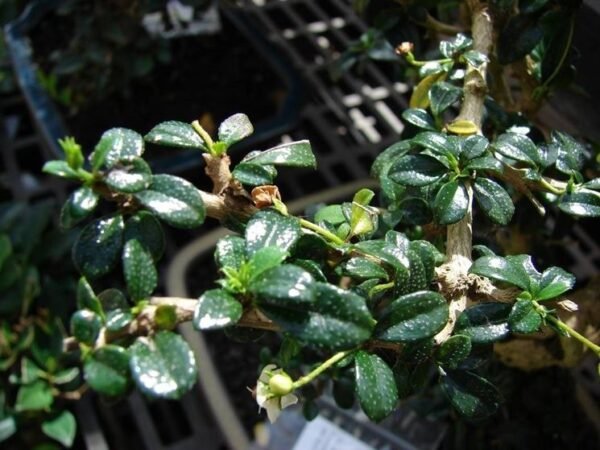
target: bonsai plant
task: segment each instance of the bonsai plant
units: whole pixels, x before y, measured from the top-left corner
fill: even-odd
[[[429,61],[416,59],[411,43],[401,43],[396,50],[423,76],[403,117],[415,127],[414,135],[391,146],[377,158],[371,170],[382,186],[377,207],[375,191],[360,189],[349,202],[322,207],[311,218],[290,215],[275,183],[278,167],[315,167],[316,161],[308,141],[289,142],[263,151],[252,151],[232,168],[228,148],[253,133],[251,121],[243,114],[232,115],[220,125],[215,139],[197,122],[163,121],[145,135],[120,127],[105,132],[87,159],[74,139],[60,141],[66,158],[46,163],[44,171],[81,184],[63,206],[60,221],[64,229],[87,221],[72,249],[73,260],[81,275],[77,291],[78,310],[70,320],[71,337],[64,340],[64,352],[77,354],[83,367],[83,383],[103,395],[118,398],[134,386],[151,397],[178,398],[193,386],[198,374],[192,351],[176,331],[177,324],[190,320],[198,330],[224,329],[233,336],[249,335],[249,328],[283,334],[279,354],[263,368],[252,393],[273,422],[283,409],[304,397],[306,414],[311,417],[313,401],[323,390],[323,380],[331,379],[337,403],[351,405],[355,397],[370,420],[380,421],[395,409],[399,400],[415,392],[432,372],[451,405],[463,416],[475,420],[493,415],[501,403],[501,393],[480,371],[491,356],[494,344],[549,329],[600,356],[600,345],[562,317],[577,306],[562,296],[574,287],[575,277],[560,267],[538,267],[534,255],[501,255],[473,242],[473,228],[509,225],[519,196],[526,198],[541,215],[550,210],[579,217],[600,216],[599,178],[587,180],[582,172],[588,153],[584,145],[559,130],[545,136],[533,133],[526,115],[501,109],[494,86],[502,86],[504,71],[496,59],[504,44],[495,40],[495,27],[504,27],[516,10],[511,2],[468,0],[462,5],[471,27],[471,37],[461,33],[440,43],[441,58]],[[182,229],[198,228],[207,218],[216,219],[239,234],[220,239],[214,253],[219,272],[216,287],[189,299],[156,296],[158,281],[157,264],[164,252],[163,224]],[[153,174],[144,159],[144,143],[201,151],[212,192],[201,191],[184,179],[166,174]],[[535,64],[524,69],[532,84],[506,107],[522,106],[529,115],[532,104],[548,93],[555,75],[545,79],[542,59],[542,78],[536,80]],[[557,12],[554,2],[524,2],[534,14]],[[533,45],[510,56],[518,61],[532,62]],[[103,216],[93,216],[100,204]]]

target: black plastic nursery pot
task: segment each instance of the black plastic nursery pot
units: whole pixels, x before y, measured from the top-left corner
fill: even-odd
[[[302,101],[303,83],[285,56],[263,37],[242,9],[233,7],[221,7],[223,31],[218,35],[177,38],[172,41],[172,62],[168,65],[160,65],[146,78],[135,82],[127,97],[116,93],[97,103],[83,108],[73,115],[51,98],[39,82],[38,69],[43,68],[48,48],[45,41],[52,40],[54,11],[64,0],[32,1],[18,19],[5,27],[5,38],[17,81],[25,98],[37,129],[43,138],[49,154],[57,157],[62,154],[57,140],[67,135],[74,135],[85,148],[92,149],[103,131],[116,126],[134,129],[143,134],[162,121],[175,120],[190,122],[205,114],[210,122],[218,123],[229,115],[238,112],[246,112],[255,125],[255,133],[237,148],[246,148],[285,132],[296,123]],[[202,160],[197,153],[183,152],[154,153],[161,155],[150,162],[155,168],[170,172],[178,172],[199,164]]]

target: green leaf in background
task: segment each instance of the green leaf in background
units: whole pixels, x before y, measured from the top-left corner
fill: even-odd
[[[246,259],[246,246],[244,238],[237,236],[225,236],[217,242],[214,258],[216,263],[219,268],[232,268],[236,270],[239,270],[242,264]]]
[[[463,157],[467,160],[471,160],[483,156],[489,146],[489,142],[488,139],[481,135],[472,135],[460,141],[461,151],[461,158]]]
[[[91,311],[101,316],[103,316],[102,306],[99,300],[95,294],[92,288],[88,282],[85,277],[81,277],[78,283],[77,292],[77,305],[79,309],[86,309]]]
[[[97,170],[104,166],[110,169],[119,162],[128,162],[133,159],[141,157],[144,151],[144,142],[142,136],[136,132],[125,128],[114,128],[105,132],[96,146],[94,152],[89,156],[93,170]]]
[[[497,52],[499,63],[505,65],[514,62],[524,57],[531,52],[542,39],[544,35],[543,28],[538,17],[532,15],[520,14],[510,18],[499,35]]]
[[[510,328],[513,333],[529,334],[538,331],[542,324],[542,316],[535,310],[533,302],[529,300],[524,300],[522,299],[515,302],[508,318],[508,323]]]
[[[12,244],[8,235],[1,233],[0,236],[0,270],[3,266],[8,257],[12,254]]]
[[[261,152],[252,152],[242,160],[242,163],[261,165],[276,165],[294,167],[299,167],[316,168],[316,160],[309,141],[304,140],[294,142],[286,143]]]
[[[70,326],[71,334],[80,342],[89,345],[93,345],[95,342],[102,326],[102,319],[95,313],[88,310],[80,310],[75,312],[71,318]]]
[[[372,260],[362,257],[353,257],[346,262],[343,267],[346,273],[353,278],[364,279],[376,278],[381,279],[388,279],[388,275],[384,268]]]
[[[205,146],[203,141],[190,124],[177,121],[169,121],[158,124],[143,138],[148,142],[160,145],[176,147],[187,149],[197,149],[206,150]]]
[[[254,215],[249,221],[245,229],[246,250],[249,258],[261,248],[271,246],[275,246],[288,251],[302,234],[299,222],[296,218],[284,216],[273,210],[264,210]]]
[[[462,55],[465,61],[470,65],[476,68],[478,68],[489,61],[489,58],[484,54],[480,52],[473,50],[469,50]]]
[[[118,396],[124,394],[130,385],[129,352],[122,347],[115,345],[108,344],[94,351],[85,362],[84,367],[84,376],[86,381],[92,389],[101,394],[109,396]]]
[[[220,141],[225,143],[228,147],[250,135],[254,132],[254,128],[247,115],[240,113],[231,116],[224,120],[220,125],[218,129],[218,136]]]
[[[17,426],[16,421],[14,416],[7,415],[0,418],[0,443],[7,440],[17,432]]]
[[[441,377],[440,383],[442,390],[448,398],[453,407],[462,415],[469,419],[482,419],[490,416],[497,410],[501,402],[500,394],[494,385],[488,381],[471,372],[465,371],[449,371]]]
[[[243,184],[251,186],[272,185],[277,172],[274,166],[270,165],[265,165],[241,163],[236,166],[232,172],[233,177]]]
[[[407,122],[419,128],[431,131],[436,131],[436,128],[434,120],[429,114],[426,110],[417,108],[410,108],[403,111],[402,118]]]
[[[514,205],[511,198],[504,188],[494,181],[486,178],[477,177],[475,181],[474,186],[474,196],[482,210],[489,219],[498,224],[503,225],[507,225],[510,221],[514,212]]]
[[[441,344],[435,351],[435,358],[438,363],[447,368],[454,369],[458,367],[462,361],[466,359],[471,352],[472,346],[471,340],[469,336],[461,335],[454,335]]]
[[[512,306],[510,304],[490,302],[491,303],[483,303],[467,308],[459,317],[454,328],[456,333],[470,337],[474,344],[486,344],[501,340],[509,336],[509,327],[507,322]]]
[[[233,325],[241,318],[243,310],[241,303],[223,289],[214,289],[204,292],[200,298],[194,313],[193,324],[197,330],[204,330],[218,329]]]
[[[456,102],[459,101],[463,94],[463,89],[446,82],[442,81],[434,84],[429,91],[429,97],[431,110],[434,116],[438,116],[449,107]]]
[[[43,422],[41,426],[43,433],[47,436],[57,441],[67,448],[71,447],[75,438],[77,426],[75,418],[70,411],[65,410],[59,413],[57,416]]]
[[[142,204],[162,220],[174,227],[179,228],[193,228],[201,225],[204,221],[206,212],[200,192],[189,182],[181,178],[170,175],[153,175],[151,184],[148,190],[138,192],[134,195]]]
[[[42,171],[45,173],[59,177],[71,180],[79,180],[79,176],[77,172],[69,166],[67,162],[62,160],[55,160],[53,161],[49,161],[44,164]]]
[[[135,239],[151,254],[154,261],[158,261],[163,255],[165,247],[165,241],[163,229],[159,221],[155,218],[153,214],[147,211],[138,211],[128,219],[125,224],[124,237],[125,242]]]
[[[142,158],[134,158],[122,164],[116,164],[104,178],[108,187],[117,192],[124,193],[133,193],[141,191],[148,188],[152,181],[152,175],[151,170],[147,163]]]
[[[197,380],[197,369],[193,353],[181,336],[168,331],[161,331],[152,338],[138,338],[134,345],[130,348],[131,353],[130,366],[134,380],[141,391],[152,397],[178,399],[191,389]]]
[[[47,381],[39,379],[30,384],[24,385],[21,386],[18,391],[15,406],[15,410],[18,412],[32,411],[45,410],[49,409],[53,402],[52,388]]]
[[[530,164],[537,164],[541,163],[540,155],[536,145],[526,136],[522,134],[508,132],[500,135],[492,145],[497,152],[509,158]]]
[[[439,180],[447,171],[446,167],[432,157],[425,155],[408,155],[400,158],[395,161],[390,168],[388,175],[391,180],[400,184],[417,187],[429,185]]]
[[[445,225],[455,223],[461,220],[466,214],[469,202],[469,196],[466,188],[462,182],[455,180],[442,185],[435,198],[433,208],[436,219],[440,224]]]
[[[585,151],[582,145],[573,138],[567,134],[554,130],[551,135],[551,142],[549,145],[556,148],[557,150],[556,168],[562,172],[570,175],[581,170],[585,160]]]
[[[61,210],[60,223],[63,228],[68,229],[72,227],[90,215],[96,207],[98,203],[99,197],[90,187],[83,186],[72,193],[63,206]]]
[[[361,350],[356,353],[355,358],[355,371],[356,391],[361,407],[367,416],[373,421],[378,422],[382,420],[390,414],[396,407],[398,400],[398,393],[393,373],[389,366],[378,356]]]
[[[74,245],[73,250],[73,259],[76,266],[81,273],[87,278],[97,278],[110,272],[118,260],[122,245],[122,238],[124,226],[122,215],[115,216],[97,219],[86,226],[82,231]]]
[[[438,332],[444,327],[448,319],[448,306],[444,297],[438,293],[429,291],[419,291],[399,297],[387,306],[382,313],[376,328],[376,335],[378,339],[394,342],[413,342],[434,336]]]
[[[506,282],[519,287],[524,290],[528,290],[530,286],[529,276],[523,267],[513,261],[497,256],[485,256],[476,260],[470,268],[469,272],[498,281]]]
[[[576,280],[573,275],[558,267],[550,267],[543,272],[540,283],[540,290],[535,295],[535,300],[540,300],[540,301],[554,298],[572,289]]]
[[[561,197],[558,205],[561,210],[566,213],[574,216],[585,217],[600,217],[600,193],[589,191],[576,191],[569,194],[566,194]]]
[[[152,256],[142,245],[138,240],[133,239],[126,242],[122,254],[123,269],[128,291],[132,300],[137,301],[147,299],[156,288],[158,281],[158,277]]]

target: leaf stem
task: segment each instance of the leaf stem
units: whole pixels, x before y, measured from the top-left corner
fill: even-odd
[[[192,126],[197,133],[202,138],[206,145],[210,154],[214,156],[217,156],[214,151],[213,146],[214,148],[214,142],[209,134],[200,124],[198,120],[192,121]]]
[[[561,189],[554,186],[550,183],[544,178],[541,178],[539,181],[542,187],[543,187],[552,193],[557,195],[561,195],[565,193],[566,189]]]
[[[295,390],[313,381],[314,379],[337,363],[358,350],[358,348],[351,349],[337,353],[317,367],[317,368],[310,372],[306,375],[299,378],[293,383],[293,389]]]
[[[299,218],[301,226],[310,230],[325,238],[335,244],[340,245],[344,245],[345,241],[336,235],[329,231],[305,219]]]

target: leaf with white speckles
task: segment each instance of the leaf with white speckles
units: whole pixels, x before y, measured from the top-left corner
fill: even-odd
[[[429,131],[425,131],[418,134],[410,140],[413,143],[431,151],[445,156],[447,153],[458,154],[459,148],[448,136],[443,133]]]
[[[86,186],[83,186],[72,193],[62,207],[60,217],[60,224],[62,228],[69,229],[90,215],[96,207],[98,203],[99,197],[92,189]]]
[[[85,362],[84,367],[84,374],[87,384],[95,391],[108,396],[116,396],[124,394],[127,390],[131,382],[129,363],[130,356],[128,350],[118,346],[108,344],[94,351]]]
[[[289,250],[301,235],[301,228],[298,220],[292,217],[284,216],[277,212],[272,210],[264,210],[254,215],[247,224],[245,232],[246,250],[249,258],[260,249],[264,247],[275,246],[285,250]]]
[[[215,261],[219,268],[232,268],[236,270],[239,270],[242,264],[246,259],[246,246],[245,241],[242,237],[236,236],[225,236],[217,242],[215,253],[214,255]]]
[[[303,269],[294,265],[287,264],[272,268],[253,278],[249,288],[250,292],[257,296],[257,301],[260,306],[269,305],[290,309],[297,309],[304,311],[307,305],[314,302],[314,293],[313,288],[315,281],[311,274]]]
[[[514,212],[514,205],[511,198],[504,188],[496,182],[486,178],[479,177],[475,180],[474,187],[474,196],[486,216],[496,223],[502,225],[507,225],[510,221]]]
[[[555,298],[573,288],[576,280],[573,275],[558,267],[553,266],[545,270],[542,275],[540,281],[540,290],[535,295],[535,299],[539,301]]]
[[[542,317],[538,311],[537,312],[532,301],[520,299],[515,302],[509,315],[508,322],[510,329],[513,333],[529,334],[538,331],[542,324]]]
[[[151,254],[135,239],[128,240],[124,247],[122,256],[123,264],[123,269],[128,291],[132,300],[137,301],[147,299],[152,293],[157,286],[158,278],[156,269]]]
[[[492,145],[497,152],[509,158],[533,165],[542,162],[537,147],[530,138],[521,134],[508,132],[500,135]]]
[[[254,128],[247,115],[241,113],[237,113],[224,120],[220,125],[218,129],[218,134],[219,140],[227,144],[228,147],[250,135],[254,132]]]
[[[455,369],[462,361],[468,357],[472,349],[472,345],[470,337],[463,335],[454,335],[444,342],[436,349],[435,356],[436,361],[443,366],[450,369]]]
[[[253,186],[269,185],[272,184],[277,174],[277,171],[274,166],[269,165],[250,164],[242,163],[236,166],[232,172],[233,177],[244,185]]]
[[[469,202],[469,197],[466,189],[463,183],[459,182],[457,179],[446,183],[441,187],[436,196],[433,205],[434,216],[439,224],[446,225],[455,223],[461,220],[466,214]]]
[[[388,175],[391,180],[399,184],[416,187],[426,186],[439,180],[447,171],[446,167],[431,156],[421,154],[419,155],[410,155],[404,156],[396,160],[389,169]]]
[[[155,126],[144,138],[148,142],[160,145],[190,149],[198,149],[205,150],[205,146],[203,141],[190,124],[177,121],[166,121]]]
[[[560,198],[558,206],[564,212],[571,215],[581,217],[600,217],[600,193],[588,191],[576,191],[569,194],[565,194]]]
[[[100,316],[89,310],[78,310],[72,316],[70,322],[71,335],[79,342],[84,344],[91,345],[95,342],[102,326],[102,321]]]
[[[165,248],[165,240],[162,226],[159,221],[155,218],[153,214],[147,211],[139,211],[126,221],[124,235],[124,241],[128,241],[135,238],[152,256],[155,262],[161,258]]]
[[[250,154],[242,160],[243,163],[263,165],[276,165],[294,167],[299,167],[316,168],[316,160],[309,141],[305,140],[300,141],[285,143],[267,150],[260,152],[254,152]]]
[[[235,324],[241,317],[243,310],[241,303],[223,289],[213,289],[207,291],[200,297],[194,313],[193,324],[196,329],[203,330],[220,329]]]
[[[86,226],[82,231],[74,245],[73,250],[73,259],[76,266],[81,273],[87,278],[97,278],[110,272],[118,260],[118,257],[121,250],[124,224],[121,214],[112,217],[97,219]]]
[[[180,336],[174,333],[162,330],[151,339],[145,338],[138,338],[134,345],[130,348],[131,353],[130,368],[135,382],[140,390],[151,397],[159,398],[178,399],[191,389],[197,380],[197,370],[194,356],[187,342]]]
[[[478,344],[483,344],[495,342],[503,339],[509,336],[510,332],[507,320],[513,305],[502,303],[490,302],[475,305],[465,310],[458,318],[455,327],[455,332],[470,337],[473,343]]]
[[[394,342],[413,342],[433,336],[444,327],[448,319],[448,306],[445,298],[438,293],[430,291],[420,291],[402,296],[390,303],[381,314],[375,333],[378,339]]]
[[[489,143],[488,139],[483,136],[479,135],[472,135],[460,141],[461,151],[461,158],[469,160],[483,156],[485,152],[489,147]]]
[[[471,273],[489,278],[493,280],[505,282],[512,284],[519,287],[524,290],[530,289],[530,278],[524,267],[515,260],[496,256],[483,256],[475,261],[469,270]]]
[[[135,158],[125,164],[121,164],[114,166],[105,177],[105,181],[107,185],[111,190],[122,193],[133,193],[138,192],[149,187],[152,180],[152,175],[151,170],[147,163],[142,158]]]
[[[501,401],[500,392],[488,381],[471,372],[465,371],[448,371],[441,379],[440,383],[442,390],[446,395],[455,409],[462,415],[470,419],[482,419],[491,415],[497,410]]]
[[[396,407],[398,400],[398,392],[393,373],[389,366],[378,356],[364,351],[358,351],[355,356],[355,369],[356,391],[361,407],[367,416],[373,421],[378,422],[382,420],[392,412]]]
[[[362,279],[378,278],[379,279],[387,279],[388,275],[384,268],[372,260],[362,257],[354,257],[346,262],[343,267],[346,273],[353,278]]]
[[[153,176],[149,189],[136,193],[135,196],[142,204],[162,220],[166,222],[170,225],[179,228],[193,228],[201,225],[204,221],[206,212],[200,192],[190,183],[178,177],[163,174]]]
[[[130,161],[135,158],[141,157],[144,151],[144,144],[142,136],[136,132],[125,128],[114,128],[105,132],[96,146],[94,152],[89,156],[93,170],[98,170],[103,166],[111,168],[121,161]]]
[[[105,314],[105,320],[106,328],[110,331],[117,331],[128,325],[133,318],[133,316],[130,311],[129,305],[123,293],[117,289],[112,288],[101,292],[98,296],[99,301]]]

